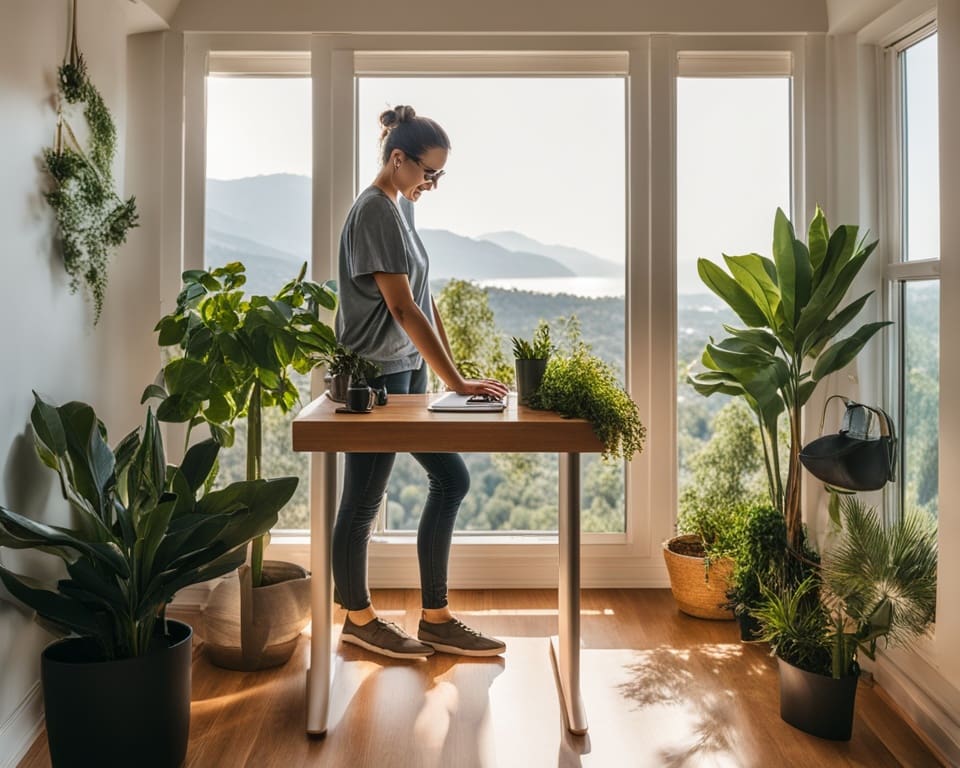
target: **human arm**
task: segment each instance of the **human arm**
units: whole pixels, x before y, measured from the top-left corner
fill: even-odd
[[[492,379],[466,379],[459,373],[449,352],[449,344],[442,329],[442,322],[436,314],[438,324],[436,330],[414,299],[407,274],[374,272],[373,277],[390,313],[411,340],[431,368],[448,388],[462,394],[488,394],[503,398],[508,392],[506,385]]]
[[[440,338],[444,348],[452,361],[454,358],[437,305],[433,297],[431,295],[431,302],[434,320],[434,325],[437,333]]]

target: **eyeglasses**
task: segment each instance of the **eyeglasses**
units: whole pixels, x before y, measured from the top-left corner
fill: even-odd
[[[432,169],[422,163],[421,159],[413,155],[406,155],[417,164],[423,171],[424,180],[436,186],[440,178],[445,174],[445,170],[438,170]]]

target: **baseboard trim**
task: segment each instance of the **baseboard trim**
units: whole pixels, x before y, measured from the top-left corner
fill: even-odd
[[[903,669],[891,657],[880,655],[874,673],[879,696],[907,723],[934,754],[946,765],[960,765],[960,730],[954,713],[926,689],[921,687],[923,683]]]
[[[42,696],[38,680],[11,715],[4,723],[0,724],[0,768],[15,768],[25,756],[42,731],[44,720]]]

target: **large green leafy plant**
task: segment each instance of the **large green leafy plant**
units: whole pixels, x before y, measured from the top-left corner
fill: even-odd
[[[73,528],[45,525],[0,507],[0,546],[41,551],[63,559],[67,573],[53,588],[0,566],[0,578],[11,594],[36,611],[40,622],[60,633],[94,637],[107,660],[147,654],[155,637],[165,633],[165,606],[182,587],[209,580],[235,569],[244,562],[247,541],[268,530],[296,488],[297,478],[238,482],[218,491],[205,490],[220,447],[211,439],[190,447],[179,467],[167,466],[156,416],[149,410],[143,427],[130,433],[111,450],[105,428],[89,405],[73,401],[57,408],[37,396],[31,417],[37,452],[44,463],[59,473],[63,493],[73,513]]]
[[[174,311],[162,318],[156,326],[160,346],[171,348],[172,356],[162,369],[163,385],[154,384],[145,389],[142,399],[161,398],[156,414],[160,421],[188,423],[188,430],[206,423],[216,441],[225,446],[232,446],[236,419],[247,418],[246,480],[261,478],[262,409],[275,407],[286,413],[299,402],[299,392],[291,377],[292,370],[305,375],[326,360],[336,347],[333,329],[318,319],[318,308],[336,309],[336,294],[332,283],[319,284],[305,279],[306,263],[296,278],[285,285],[273,296],[246,296],[241,288],[247,281],[243,264],[235,262],[211,271],[193,270],[182,273],[184,285]],[[265,536],[254,539],[251,560],[254,587],[261,585]]]
[[[923,635],[934,620],[936,604],[937,544],[935,527],[929,518],[912,511],[892,526],[885,526],[875,511],[855,496],[847,496],[839,503],[843,528],[834,547],[825,555],[820,569],[812,572],[799,586],[789,583],[779,589],[763,588],[764,600],[754,613],[762,627],[760,639],[769,642],[773,651],[784,660],[809,671],[838,678],[857,673],[855,663],[860,652],[873,660],[879,642],[902,646]]]
[[[866,344],[887,322],[868,322],[843,339],[833,340],[859,313],[872,293],[867,293],[841,307],[850,286],[878,243],[864,243],[854,225],[841,225],[831,233],[822,210],[818,207],[809,227],[807,245],[796,238],[792,224],[780,209],[776,210],[772,259],[755,254],[723,257],[729,273],[707,259],[698,259],[698,273],[705,284],[730,306],[746,327],[723,326],[729,336],[719,341],[711,339],[701,358],[706,370],[688,379],[698,392],[708,396],[717,392],[743,397],[759,419],[771,502],[785,517],[789,547],[798,552],[803,550],[800,473],[801,410],[823,378],[849,364]],[[784,488],[779,451],[778,420],[785,411],[789,422],[790,444]]]

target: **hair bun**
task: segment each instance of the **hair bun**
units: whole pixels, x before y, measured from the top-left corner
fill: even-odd
[[[386,110],[380,114],[380,123],[385,129],[389,130],[402,123],[412,121],[416,116],[415,109],[411,106],[399,105],[391,109]]]

